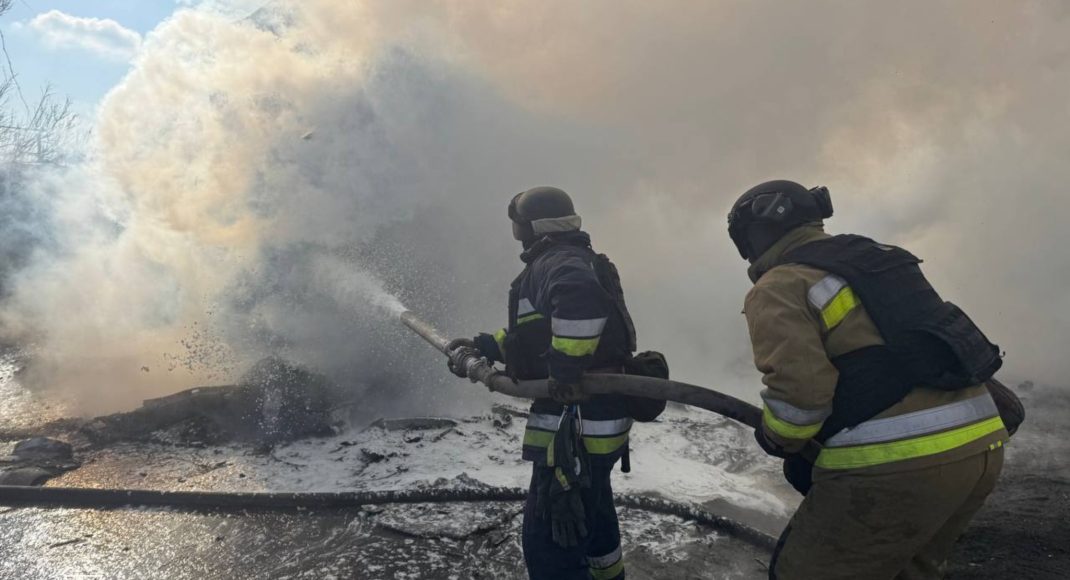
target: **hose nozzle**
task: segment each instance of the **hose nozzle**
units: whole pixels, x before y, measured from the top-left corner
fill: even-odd
[[[479,382],[490,372],[494,371],[493,367],[489,360],[482,356],[479,350],[470,346],[461,346],[456,348],[448,354],[451,368],[463,372],[464,376],[474,383]]]

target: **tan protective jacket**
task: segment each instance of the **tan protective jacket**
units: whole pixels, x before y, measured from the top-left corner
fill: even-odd
[[[763,374],[763,428],[768,438],[789,452],[798,452],[819,430],[831,411],[839,373],[830,359],[859,349],[884,344],[880,334],[858,298],[842,278],[809,266],[784,262],[783,255],[809,242],[829,237],[817,223],[790,231],[751,266],[749,273],[755,284],[744,302],[756,366]],[[829,437],[816,462],[815,478],[845,470],[897,471],[956,460],[1001,445],[1008,437],[992,400],[983,384],[956,391],[915,388],[902,400],[869,421]]]

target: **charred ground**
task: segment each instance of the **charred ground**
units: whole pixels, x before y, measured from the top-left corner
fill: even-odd
[[[1007,461],[999,484],[956,547],[951,573],[952,578],[975,579],[1019,578],[1058,579],[1070,577],[1070,490],[1070,425],[1067,421],[1070,399],[1067,389],[1042,388],[1030,389],[1026,383],[1026,390],[1019,390],[1027,409],[1027,420],[1008,448]]]

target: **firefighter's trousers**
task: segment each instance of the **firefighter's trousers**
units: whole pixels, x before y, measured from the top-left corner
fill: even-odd
[[[770,578],[785,580],[884,579],[923,580],[943,578],[948,558],[954,544],[994,487],[1003,463],[1003,447],[992,449],[957,461],[913,470],[875,475],[847,473],[816,481],[782,535],[770,566]]]
[[[536,509],[537,493],[539,478],[553,477],[550,468],[535,465],[524,511],[522,544],[524,556],[530,580],[623,580],[625,576],[622,557],[618,521],[614,504],[610,478],[613,466],[591,466],[592,483],[590,488],[583,490],[582,497],[586,514],[587,537],[577,547],[566,549],[554,544],[549,517],[541,518]]]

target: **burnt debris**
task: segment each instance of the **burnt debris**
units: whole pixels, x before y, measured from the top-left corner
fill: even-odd
[[[81,430],[93,444],[103,445],[121,441],[148,441],[184,446],[200,447],[231,442],[251,443],[270,447],[285,441],[333,434],[331,414],[333,385],[325,376],[291,364],[279,358],[271,357],[260,361],[235,385],[194,388],[167,396],[144,401],[142,407],[130,412],[99,417],[87,423]]]

